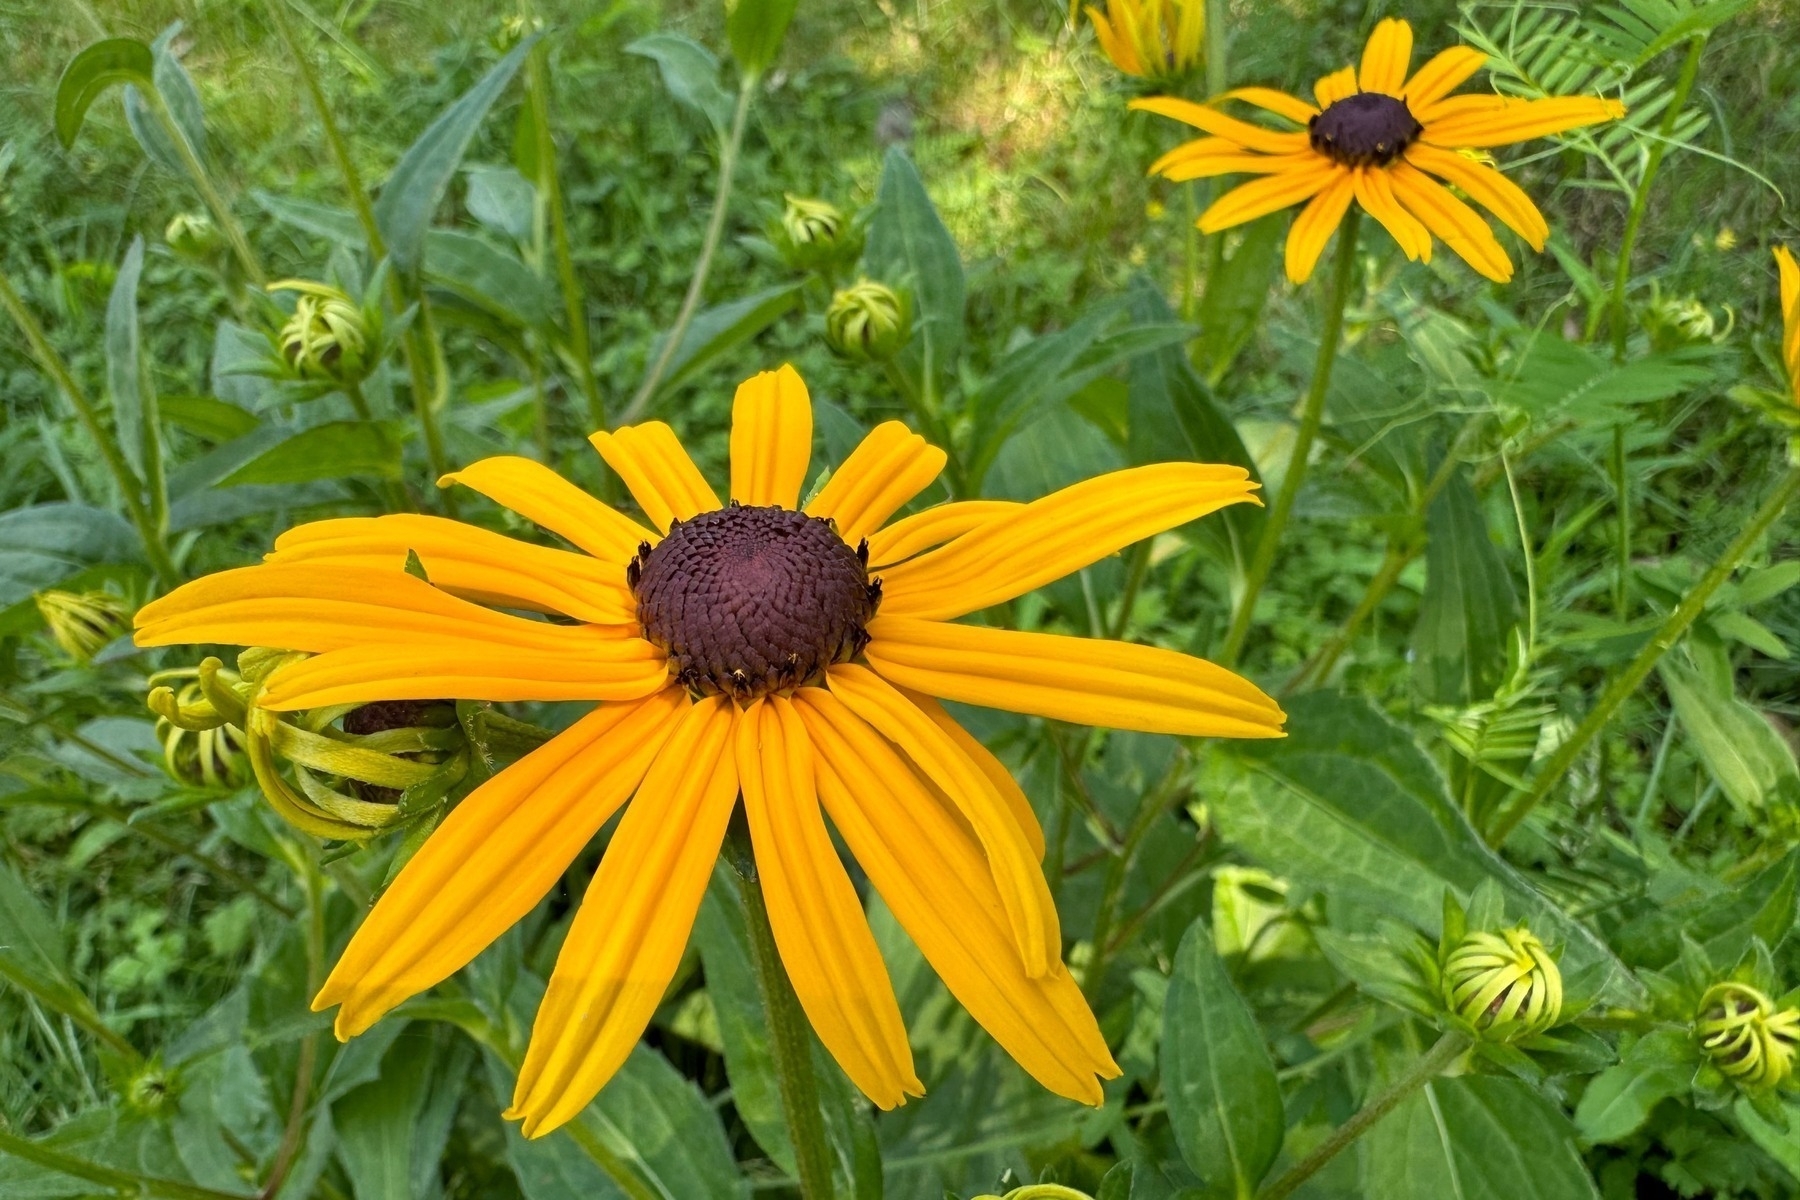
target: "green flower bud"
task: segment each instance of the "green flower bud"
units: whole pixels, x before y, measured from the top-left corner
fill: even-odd
[[[143,1065],[126,1082],[123,1092],[126,1107],[136,1115],[147,1117],[166,1115],[178,1098],[176,1080],[173,1074],[159,1063],[153,1061]]]
[[[537,17],[527,18],[519,14],[504,19],[490,37],[490,42],[496,51],[503,53],[510,51],[528,36],[542,31],[545,26],[543,20]]]
[[[826,336],[828,344],[835,352],[848,358],[875,361],[888,361],[903,348],[910,335],[910,315],[905,298],[885,285],[861,278],[856,284],[836,292],[826,313]]]
[[[1002,1196],[989,1193],[974,1197],[973,1200],[1093,1200],[1087,1194],[1061,1184],[1049,1183],[1029,1184],[1009,1191]]]
[[[193,261],[204,261],[211,258],[222,244],[219,232],[211,218],[205,213],[178,213],[168,224],[165,230],[165,241],[172,251],[179,256]]]
[[[369,333],[366,315],[345,293],[329,285],[301,280],[286,280],[270,285],[269,291],[286,290],[300,293],[294,313],[280,330],[278,340],[282,359],[298,378],[341,383],[359,383],[373,366],[368,357]]]
[[[131,605],[121,597],[105,591],[78,593],[50,590],[35,595],[34,602],[56,644],[73,659],[85,663],[107,645],[128,632]]]
[[[1482,932],[1468,934],[1451,949],[1442,967],[1442,998],[1452,1016],[1486,1040],[1507,1042],[1540,1033],[1555,1025],[1560,1017],[1563,1000],[1562,978],[1557,964],[1543,943],[1522,926],[1498,934]]]
[[[860,250],[861,239],[852,222],[835,206],[826,201],[785,194],[785,206],[775,238],[783,257],[789,265],[799,270],[808,270],[852,257]]]
[[[1710,987],[1702,996],[1693,1028],[1703,1050],[1717,1070],[1746,1090],[1758,1091],[1776,1087],[1787,1080],[1793,1071],[1796,1048],[1800,1043],[1800,1009],[1776,1010],[1773,1001],[1761,990],[1740,982],[1724,982]]]

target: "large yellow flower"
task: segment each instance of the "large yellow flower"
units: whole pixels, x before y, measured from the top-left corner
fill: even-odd
[[[1789,379],[1796,405],[1800,407],[1800,267],[1791,251],[1784,246],[1777,246],[1774,252],[1778,267],[1780,286],[1779,291],[1783,322],[1782,357]]]
[[[1444,186],[1446,182],[1486,208],[1539,252],[1543,249],[1549,226],[1528,195],[1504,175],[1460,151],[1502,146],[1617,118],[1626,111],[1620,103],[1594,96],[1525,100],[1494,95],[1449,95],[1487,62],[1484,53],[1464,46],[1445,49],[1408,78],[1414,36],[1407,21],[1389,18],[1376,25],[1359,64],[1325,76],[1314,85],[1317,105],[1270,88],[1232,89],[1205,105],[1170,97],[1140,98],[1132,106],[1192,124],[1211,136],[1184,143],[1158,160],[1150,170],[1177,181],[1236,174],[1263,176],[1229,191],[1202,214],[1198,227],[1211,234],[1305,201],[1286,242],[1286,270],[1291,282],[1305,281],[1353,200],[1387,228],[1409,259],[1429,261],[1434,234],[1488,279],[1507,281],[1514,266],[1482,215]],[[1306,128],[1285,132],[1232,118],[1214,106],[1235,98]]]
[[[1155,81],[1173,80],[1200,63],[1204,42],[1206,0],[1107,0],[1105,12],[1091,5],[1086,8],[1100,46],[1117,68],[1125,74]]]
[[[1102,475],[1026,505],[984,500],[945,504],[888,521],[940,474],[946,455],[895,421],[876,427],[801,509],[812,438],[811,402],[798,375],[786,366],[742,384],[732,412],[730,505],[722,505],[666,424],[649,422],[591,438],[649,520],[641,525],[529,459],[492,457],[447,477],[507,506],[585,553],[534,545],[442,518],[405,515],[320,521],[283,534],[265,563],[193,581],[139,612],[139,644],[242,643],[311,653],[271,675],[259,703],[274,710],[425,698],[602,701],[597,709],[463,799],[377,902],[313,1003],[339,1006],[335,1030],[346,1039],[460,968],[544,897],[601,826],[628,804],[562,948],[539,1012],[510,1112],[537,1136],[574,1117],[625,1060],[673,978],[739,793],[781,958],[813,1027],[855,1084],[884,1109],[920,1092],[892,986],[820,808],[951,992],[1025,1069],[1052,1091],[1096,1105],[1117,1067],[1061,957],[1062,935],[1041,867],[1044,837],[1028,801],[1006,770],[934,698],[1104,726],[1197,736],[1280,737],[1283,712],[1255,686],[1218,666],[1164,649],[951,622],[1041,586],[1133,543],[1254,495],[1243,469],[1173,462]],[[430,582],[405,570],[414,553]]]

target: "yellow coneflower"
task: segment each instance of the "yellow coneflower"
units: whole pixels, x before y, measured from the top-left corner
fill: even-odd
[[[1001,763],[951,718],[938,698],[1102,726],[1199,736],[1280,737],[1282,710],[1252,684],[1215,665],[1161,648],[953,623],[1254,493],[1242,468],[1174,462],[1113,472],[1027,504],[955,502],[888,520],[938,477],[947,456],[896,421],[876,427],[802,509],[814,418],[802,380],[786,366],[738,388],[731,435],[731,503],[722,504],[666,424],[651,421],[590,439],[642,508],[647,526],[605,505],[530,459],[492,457],[448,476],[561,536],[584,554],[530,544],[449,520],[413,515],[322,521],[283,534],[266,563],[193,581],[139,612],[139,644],[236,643],[310,652],[268,678],[261,703],[272,710],[423,698],[601,701],[595,711],[464,798],[378,901],[315,999],[346,1038],[459,969],[552,889],[580,849],[630,799],[563,946],[537,1017],[510,1113],[538,1136],[575,1116],[625,1060],[670,984],[739,794],[781,959],[813,1027],[852,1080],[884,1109],[920,1092],[897,1002],[856,894],[824,823],[829,820],[952,993],[1023,1067],[1051,1091],[1097,1105],[1117,1066],[1063,961],[1057,915],[1040,867],[1044,837],[1027,799]],[[570,623],[533,620],[498,608],[556,613]],[[427,579],[406,571],[414,553]]]
[[[1105,11],[1089,5],[1086,10],[1102,50],[1122,73],[1155,81],[1174,79],[1195,67],[1202,59],[1205,24],[1205,0],[1108,0]]]
[[[1452,185],[1490,211],[1539,252],[1548,236],[1548,224],[1528,195],[1499,172],[1463,152],[1507,145],[1617,118],[1626,111],[1619,102],[1594,96],[1526,100],[1495,95],[1449,95],[1487,62],[1484,53],[1468,47],[1447,48],[1409,77],[1413,38],[1408,22],[1390,17],[1376,25],[1359,64],[1325,76],[1315,84],[1316,105],[1272,88],[1234,88],[1205,105],[1166,96],[1135,100],[1132,106],[1182,121],[1211,134],[1173,149],[1150,170],[1177,181],[1236,174],[1263,176],[1227,192],[1201,216],[1199,228],[1214,233],[1305,201],[1287,239],[1286,270],[1291,282],[1305,281],[1353,200],[1387,229],[1409,259],[1428,261],[1437,236],[1481,274],[1498,282],[1511,279],[1513,265],[1482,215],[1443,185]],[[1241,100],[1305,128],[1284,131],[1235,119],[1214,106],[1228,100]]]
[[[1800,267],[1791,251],[1784,246],[1777,246],[1774,251],[1780,279],[1780,299],[1783,321],[1782,358],[1788,375],[1796,406],[1800,406]]]

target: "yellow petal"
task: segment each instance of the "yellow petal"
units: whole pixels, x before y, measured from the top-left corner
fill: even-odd
[[[1039,977],[1061,958],[1061,933],[1053,901],[1038,861],[1015,819],[990,779],[935,722],[915,707],[899,691],[864,667],[841,663],[827,671],[829,690],[854,714],[895,745],[923,775],[948,795],[980,840],[999,889],[1028,976]]]
[[[1420,114],[1426,111],[1475,74],[1487,62],[1487,54],[1469,47],[1458,46],[1446,49],[1434,56],[1407,80],[1402,89],[1402,97],[1418,119],[1424,119]]]
[[[788,699],[776,695],[754,704],[740,716],[735,737],[737,770],[758,873],[782,964],[812,1027],[848,1076],[880,1109],[891,1109],[924,1090],[914,1071],[906,1030],[889,977],[858,897],[826,829],[817,800],[812,749],[806,729]]]
[[[1393,194],[1391,181],[1383,168],[1356,168],[1354,175],[1357,202],[1389,231],[1409,259],[1416,261],[1430,261],[1431,237],[1426,227],[1400,204]]]
[[[1299,98],[1274,89],[1253,86],[1232,89],[1214,98],[1211,103],[1216,104],[1225,100],[1240,100],[1304,125],[1313,117],[1318,115],[1319,109]]]
[[[655,541],[657,535],[572,484],[541,463],[514,455],[486,458],[441,478],[438,485],[462,484],[552,532],[594,557],[623,566],[645,540]]]
[[[890,421],[873,428],[835,471],[805,510],[809,515],[835,521],[840,535],[853,547],[879,529],[892,514],[935,481],[947,461],[947,454],[897,421]]]
[[[1085,9],[1092,22],[1096,38],[1105,54],[1121,72],[1136,77],[1142,77],[1145,73],[1144,66],[1129,39],[1120,36],[1106,16],[1091,5]]]
[[[564,629],[571,637],[561,653],[527,652],[470,641],[414,646],[367,645],[332,651],[284,666],[271,675],[259,702],[266,708],[282,711],[387,700],[453,698],[496,702],[570,700],[634,700],[658,691],[668,683],[667,655],[640,638],[596,637],[599,626]]]
[[[870,667],[895,684],[944,699],[1095,726],[1198,736],[1258,738],[1279,737],[1285,716],[1276,703],[1248,681],[1208,661],[1164,649],[1105,640],[1013,631],[879,615],[869,625],[871,641],[865,652]]]
[[[901,689],[905,697],[935,722],[982,771],[993,784],[996,791],[1003,799],[1036,858],[1041,862],[1046,850],[1045,837],[1035,809],[1006,766],[969,732],[935,699],[922,693]]]
[[[1119,1074],[1085,1000],[1060,962],[1040,978],[1028,978],[1017,955],[1005,910],[978,842],[885,741],[852,742],[862,723],[830,694],[814,687],[799,690],[795,704],[812,736],[820,798],[845,844],[951,993],[1017,1062],[1045,1087],[1063,1096],[1097,1106],[1103,1099],[1098,1080]]]
[[[1438,237],[1482,275],[1499,282],[1509,281],[1514,271],[1510,259],[1480,215],[1437,182],[1402,160],[1394,162],[1387,168],[1397,198]]]
[[[1388,18],[1378,23],[1366,44],[1358,75],[1361,91],[1376,92],[1399,97],[1410,63],[1413,45],[1413,34],[1409,24],[1402,19]]]
[[[944,503],[928,508],[887,525],[868,536],[871,569],[892,565],[960,536],[1003,514],[1015,513],[1024,507],[1020,502],[1000,500],[971,500]]]
[[[589,439],[609,466],[619,475],[655,528],[666,533],[673,520],[687,520],[701,512],[721,508],[720,501],[681,445],[670,425],[655,421],[621,428],[610,433],[602,431],[592,434]]]
[[[1151,171],[1175,182],[1234,174],[1274,175],[1301,171],[1312,167],[1318,160],[1318,155],[1310,149],[1290,154],[1274,155],[1234,149],[1229,153],[1214,152],[1183,154],[1184,147],[1179,147],[1154,163]],[[1201,139],[1205,142],[1217,142],[1230,147],[1224,139]]]
[[[1293,153],[1308,148],[1307,134],[1272,130],[1231,117],[1210,106],[1173,97],[1159,96],[1138,99],[1130,102],[1129,108],[1150,112],[1186,123],[1213,135],[1229,139],[1248,149],[1277,154]]]
[[[1215,233],[1308,200],[1343,174],[1347,170],[1321,155],[1311,155],[1304,164],[1280,173],[1253,180],[1235,188],[1213,203],[1200,217],[1198,225],[1202,232]]]
[[[1357,73],[1354,67],[1346,67],[1319,79],[1315,85],[1315,96],[1321,111],[1332,104],[1358,92]]]
[[[1547,221],[1528,195],[1508,178],[1492,168],[1456,153],[1421,143],[1408,148],[1404,156],[1408,162],[1462,189],[1469,197],[1487,208],[1537,251],[1542,252],[1549,233]]]
[[[736,706],[721,696],[694,703],[662,748],[616,830],[564,942],[535,1021],[508,1119],[522,1119],[526,1137],[540,1137],[576,1116],[621,1066],[650,1020],[678,966],[736,800],[739,783],[730,741]]]
[[[1355,192],[1354,169],[1338,171],[1330,184],[1313,198],[1296,218],[1289,231],[1285,249],[1285,269],[1289,281],[1297,285],[1307,280],[1329,240],[1347,211]]]
[[[1421,119],[1425,126],[1421,139],[1441,147],[1452,148],[1482,148],[1502,146],[1619,118],[1625,114],[1625,107],[1617,101],[1595,97],[1575,96],[1530,100],[1510,100],[1499,108],[1457,116],[1441,116],[1435,113],[1430,121]]]
[[[638,703],[602,706],[473,791],[455,807],[386,890],[357,931],[311,1005],[315,1011],[341,1004],[334,1027],[340,1040],[360,1034],[394,1006],[451,976],[536,905],[598,830],[638,786],[654,756],[689,704],[681,689],[667,688]]]
[[[948,544],[882,571],[882,613],[941,618],[963,615],[1012,598],[1074,572],[1133,543],[1235,503],[1253,501],[1256,486],[1242,467],[1199,463],[1161,463],[1113,472],[1077,483],[985,523]]]
[[[628,624],[636,621],[636,603],[617,563],[523,542],[487,530],[433,516],[398,514],[371,518],[343,518],[300,525],[281,535],[265,561],[272,563],[309,563],[403,572],[410,552],[417,554],[432,585],[468,600],[495,606],[566,614],[579,620],[607,624]]]
[[[1510,98],[1490,93],[1450,96],[1422,109],[1414,109],[1414,116],[1428,129],[1436,122],[1449,118],[1498,112],[1516,101]]]
[[[1797,403],[1800,403],[1800,266],[1786,246],[1777,246],[1773,252],[1778,265],[1780,301],[1784,319],[1783,356]]]
[[[742,504],[796,508],[810,459],[813,433],[812,407],[806,386],[792,366],[784,365],[776,371],[759,373],[739,386],[734,399],[730,445],[731,497]]]

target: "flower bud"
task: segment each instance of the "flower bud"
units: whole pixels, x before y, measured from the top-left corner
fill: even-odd
[[[1717,1070],[1746,1090],[1758,1091],[1778,1086],[1791,1076],[1800,1035],[1800,1009],[1776,1009],[1772,1000],[1761,990],[1740,982],[1724,982],[1710,987],[1702,996],[1693,1028],[1702,1048]]]
[[[165,241],[172,251],[180,257],[195,261],[209,260],[222,244],[218,229],[207,214],[190,212],[178,214],[170,220],[165,230]]]
[[[490,43],[495,50],[503,54],[510,51],[528,36],[542,31],[545,27],[543,20],[535,16],[528,19],[521,15],[513,15],[503,20],[490,37]]]
[[[836,292],[826,313],[826,337],[828,345],[837,353],[849,358],[880,362],[891,359],[906,344],[911,332],[909,310],[904,297],[884,285],[862,278],[854,285]]]
[[[973,1200],[1093,1200],[1088,1194],[1064,1185],[1052,1183],[1037,1183],[1013,1189],[1000,1196],[989,1193],[974,1197]]]
[[[369,331],[364,313],[343,291],[325,284],[299,280],[286,280],[270,285],[270,290],[288,290],[300,293],[293,313],[277,336],[282,359],[300,379],[355,384],[365,378],[372,364],[368,360]]]
[[[1120,72],[1155,83],[1173,81],[1197,66],[1203,55],[1206,0],[1108,0],[1105,13],[1090,5],[1086,10],[1101,48]]]
[[[1508,1042],[1540,1033],[1555,1025],[1560,1017],[1563,999],[1562,979],[1557,964],[1543,943],[1522,926],[1497,933],[1480,932],[1468,934],[1451,949],[1442,968],[1442,998],[1452,1016],[1486,1040]]]
[[[859,239],[853,236],[850,222],[838,208],[825,201],[786,194],[777,240],[782,255],[789,265],[800,270],[813,269],[837,259],[847,257],[856,251]]]
[[[143,1063],[127,1081],[123,1090],[125,1105],[133,1114],[144,1117],[166,1117],[178,1099],[177,1081],[173,1073],[157,1061]]]
[[[122,597],[103,591],[76,593],[58,590],[49,590],[35,595],[34,602],[56,644],[73,659],[85,663],[107,645],[128,632],[131,607]]]

